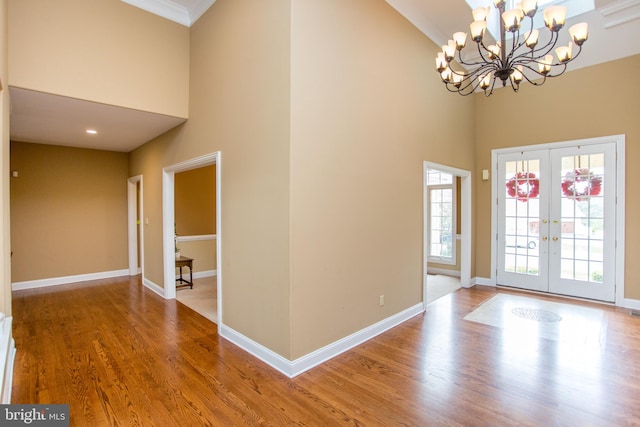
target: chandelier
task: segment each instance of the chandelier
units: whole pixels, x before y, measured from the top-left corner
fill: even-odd
[[[470,24],[471,39],[476,43],[479,57],[465,60],[461,53],[467,42],[467,32],[456,32],[436,56],[436,68],[448,90],[466,96],[481,88],[486,96],[490,96],[499,80],[505,87],[508,82],[516,93],[520,84],[524,79],[535,86],[543,85],[548,77],[556,77],[566,72],[567,64],[578,56],[582,49],[582,44],[588,39],[588,28],[586,23],[580,23],[568,28],[572,41],[568,45],[555,48],[556,62],[552,52],[558,41],[560,31],[565,25],[566,7],[560,6],[550,6],[543,11],[545,25],[550,32],[549,41],[543,46],[539,46],[539,31],[534,28],[533,18],[538,10],[537,0],[523,0],[515,5],[514,9],[505,10],[505,0],[493,0],[494,5],[500,13],[500,40],[495,44],[485,45],[484,37],[487,26],[487,19],[491,10],[490,6],[476,8],[472,11],[474,22]],[[521,33],[521,25],[527,16],[529,20],[528,31]],[[453,61],[463,66],[465,70],[456,70],[451,66]],[[511,41],[507,41],[507,33],[511,33]],[[579,47],[574,56],[574,45]]]

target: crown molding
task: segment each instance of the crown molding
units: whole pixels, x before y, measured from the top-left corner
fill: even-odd
[[[199,0],[190,2],[192,7],[187,7],[178,2],[170,0],[120,0],[126,3],[175,22],[182,25],[190,27],[216,0]]]

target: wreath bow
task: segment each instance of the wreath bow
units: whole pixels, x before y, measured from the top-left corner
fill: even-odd
[[[527,202],[529,199],[538,197],[539,193],[539,179],[537,179],[535,173],[527,172],[519,172],[506,182],[507,194],[511,197],[516,197],[518,201]]]

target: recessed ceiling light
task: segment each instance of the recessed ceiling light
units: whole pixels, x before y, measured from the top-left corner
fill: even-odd
[[[91,135],[97,134],[97,131],[93,129],[87,129],[86,132],[88,134],[93,134]]]

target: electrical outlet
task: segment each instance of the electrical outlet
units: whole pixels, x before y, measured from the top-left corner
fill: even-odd
[[[381,295],[379,298],[379,304],[380,306],[384,306],[384,295]]]

